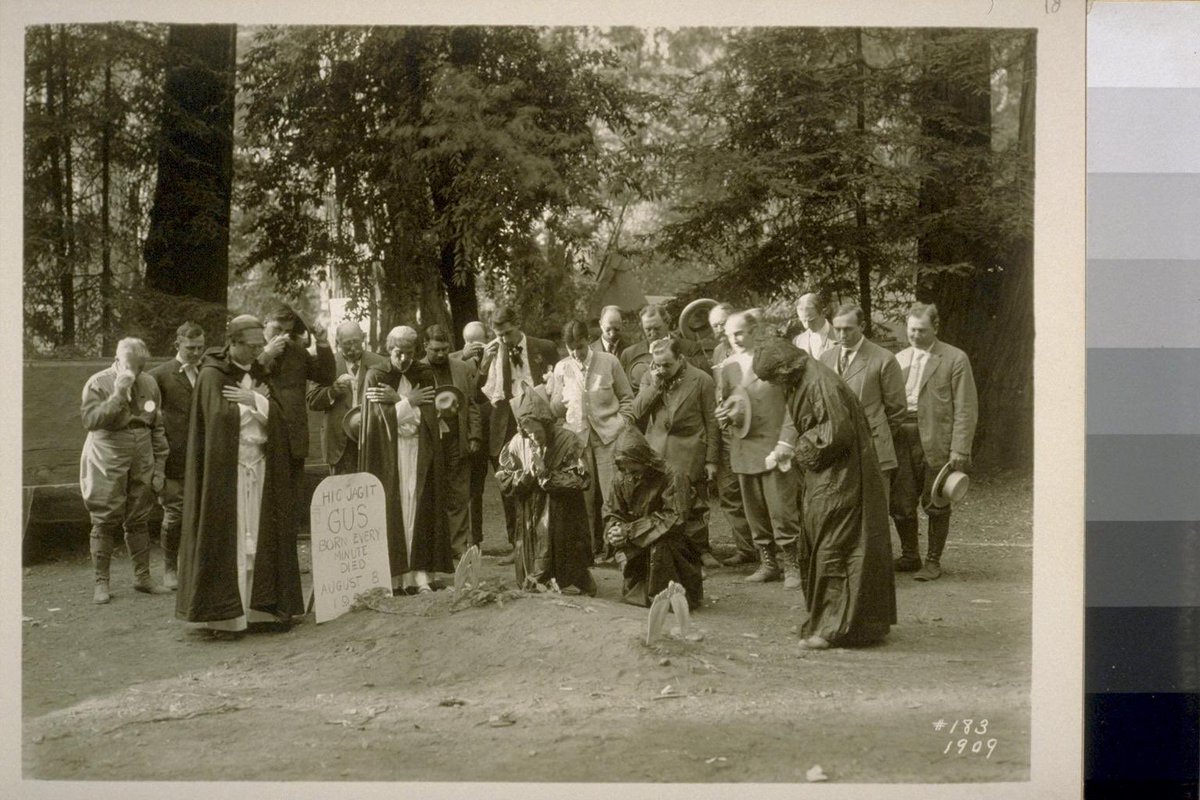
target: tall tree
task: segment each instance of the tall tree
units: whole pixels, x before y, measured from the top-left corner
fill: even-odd
[[[283,286],[298,289],[313,279],[336,276],[358,310],[377,302],[377,323],[384,329],[419,312],[422,323],[444,322],[453,330],[477,316],[476,281],[493,294],[517,301],[546,266],[549,235],[570,261],[586,242],[588,232],[576,224],[577,210],[598,208],[593,191],[604,165],[591,125],[599,117],[616,130],[627,126],[625,89],[602,69],[612,61],[604,52],[580,48],[571,36],[530,28],[424,28],[271,28],[259,33],[243,67],[246,94],[247,230],[254,242],[243,268],[266,263]]]
[[[229,272],[229,230],[232,184],[236,25],[171,25],[168,36],[166,80],[156,186],[149,230],[144,249],[146,287],[170,295],[186,296],[225,306]]]

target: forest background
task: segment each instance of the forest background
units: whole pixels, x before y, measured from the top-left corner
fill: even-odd
[[[649,294],[674,296],[673,307],[703,296],[763,307],[781,322],[804,290],[861,304],[883,338],[914,299],[939,304],[942,337],[970,354],[981,396],[980,461],[1025,466],[1032,458],[1032,310],[1035,33],[1027,30],[798,28],[254,27],[113,23],[28,27],[25,40],[24,336],[26,358],[88,358],[108,354],[120,335],[143,335],[156,353],[168,353],[173,329],[186,316],[203,322],[213,342],[229,312],[260,312],[282,297],[311,318],[323,293],[346,297],[348,314],[369,318],[373,344],[396,323],[440,322],[456,332],[490,300],[514,304],[532,333],[554,339],[566,318],[595,315],[596,278],[620,260]]]

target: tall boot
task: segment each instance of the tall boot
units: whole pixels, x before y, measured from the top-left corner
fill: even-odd
[[[799,559],[799,549],[797,543],[793,541],[789,544],[782,546],[780,559],[784,576],[784,590],[796,590],[802,588],[802,574]]]
[[[938,579],[941,575],[940,560],[949,532],[949,515],[929,516],[928,541],[927,554],[925,564],[913,578],[919,581],[929,581]]]
[[[170,593],[170,590],[162,587],[153,580],[150,570],[150,537],[148,531],[144,528],[139,531],[126,533],[126,543],[129,550],[134,569],[134,589],[139,592],[153,595]]]
[[[164,587],[170,590],[175,590],[178,586],[178,576],[177,572],[178,550],[181,534],[181,524],[177,524],[167,527],[165,523],[160,533],[160,541],[164,556],[164,578],[163,583]]]
[[[909,572],[921,569],[922,563],[919,554],[918,521],[915,517],[909,518],[893,518],[901,545],[901,556],[894,561],[894,569],[899,572]]]
[[[93,528],[90,540],[90,548],[94,571],[94,594],[93,599],[95,604],[106,604],[110,602],[109,584],[110,580],[110,569],[112,546],[112,540],[110,535],[100,532],[97,528]]]
[[[781,572],[776,559],[776,555],[773,547],[758,546],[761,561],[757,570],[742,580],[749,583],[761,583],[777,581],[781,579]]]

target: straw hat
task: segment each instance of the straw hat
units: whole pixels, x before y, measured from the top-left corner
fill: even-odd
[[[950,506],[960,501],[965,495],[969,487],[970,480],[968,475],[960,471],[952,470],[948,462],[939,472],[932,485],[930,495],[930,505],[938,508]]]

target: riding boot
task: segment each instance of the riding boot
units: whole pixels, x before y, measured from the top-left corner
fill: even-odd
[[[784,590],[795,590],[802,588],[802,573],[799,561],[799,549],[796,541],[781,547],[781,562],[784,579]]]
[[[893,518],[899,538],[901,547],[901,556],[894,561],[894,569],[899,572],[909,572],[919,570],[922,564],[919,554],[918,521],[916,517],[910,518]]]
[[[106,604],[111,601],[109,590],[111,554],[113,546],[111,535],[105,533],[94,527],[91,532],[90,545],[91,554],[94,570],[94,604]]]
[[[781,572],[777,562],[773,546],[758,546],[761,561],[758,568],[755,572],[743,579],[744,582],[753,583],[773,582],[781,579]]]
[[[162,587],[153,580],[150,570],[150,537],[148,531],[143,528],[139,531],[126,533],[126,542],[134,569],[134,589],[139,592],[150,594],[166,594],[171,591]]]
[[[164,556],[164,575],[163,584],[166,589],[175,590],[178,586],[177,564],[178,558],[178,550],[181,534],[181,524],[175,524],[169,528],[164,525],[160,534],[160,541]]]
[[[913,578],[919,581],[929,581],[938,579],[941,575],[940,560],[949,532],[949,515],[929,516],[927,556],[924,565]]]

